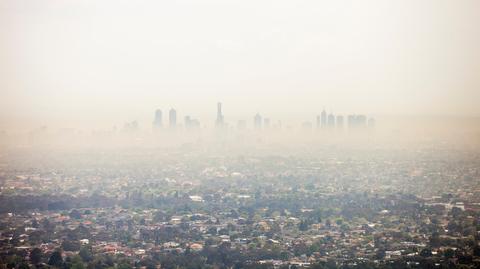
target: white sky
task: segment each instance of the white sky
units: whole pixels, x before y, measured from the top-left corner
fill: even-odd
[[[217,101],[223,101],[226,120],[251,119],[256,112],[274,119],[303,118],[311,120],[324,108],[337,113],[458,115],[480,115],[480,0],[335,0],[330,1],[240,0],[127,1],[111,0],[0,0],[0,129],[16,128],[43,125],[65,127],[91,127],[120,125],[129,120],[140,120],[143,125],[150,125],[156,107],[166,112],[171,106],[177,108],[180,118],[187,114],[210,125],[215,117]]]

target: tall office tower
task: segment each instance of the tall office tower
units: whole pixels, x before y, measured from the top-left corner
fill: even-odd
[[[190,116],[185,116],[184,119],[184,125],[186,129],[189,129],[191,126],[191,120]]]
[[[263,124],[264,128],[267,129],[270,127],[270,119],[269,118],[265,118]]]
[[[334,128],[335,126],[335,117],[331,112],[328,116],[328,121],[327,123],[329,128]]]
[[[347,124],[349,129],[355,128],[356,126],[355,122],[356,116],[354,115],[348,115],[347,120]]]
[[[327,114],[325,110],[324,109],[321,113],[321,126],[322,128],[326,128],[327,126]]]
[[[162,125],[162,111],[159,109],[158,108],[155,112],[155,115],[153,123],[153,127],[156,128],[160,128]]]
[[[342,115],[337,115],[336,120],[336,125],[338,129],[343,129],[343,126],[344,122],[343,124],[344,119]]]
[[[190,130],[196,129],[200,127],[200,122],[196,119],[194,119],[189,116],[185,116],[184,119],[184,121],[185,129]]]
[[[169,124],[170,128],[175,128],[176,126],[176,119],[177,115],[176,114],[176,110],[172,108],[171,110],[170,108],[169,115]]]
[[[367,117],[364,115],[356,115],[355,119],[355,123],[356,127],[364,128],[367,127]]]
[[[224,125],[224,116],[222,114],[222,103],[218,102],[217,105],[217,113],[216,126],[219,127],[223,127]]]
[[[321,122],[321,119],[319,115],[317,115],[316,118],[316,127],[317,129],[320,128],[321,124],[320,126]]]
[[[257,129],[261,129],[262,125],[262,118],[260,114],[258,113],[257,113],[254,118],[254,128]]]

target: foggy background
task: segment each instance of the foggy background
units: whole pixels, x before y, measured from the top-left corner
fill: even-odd
[[[119,1],[115,0],[45,1],[3,0],[0,4],[0,129],[9,133],[30,131],[40,127],[109,130],[114,126],[121,128],[125,122],[138,120],[142,129],[150,131],[155,109],[162,108],[164,125],[168,119],[168,109],[175,107],[179,123],[186,114],[200,120],[202,126],[213,127],[216,114],[216,101],[222,101],[226,121],[234,125],[241,118],[250,124],[255,113],[296,126],[305,121],[312,121],[323,109],[338,114],[357,113],[375,117],[379,126],[409,124],[422,118],[415,126],[425,128],[427,122],[442,130],[469,119],[463,126],[478,128],[480,89],[480,2],[475,0],[452,1],[442,0],[296,1]]]

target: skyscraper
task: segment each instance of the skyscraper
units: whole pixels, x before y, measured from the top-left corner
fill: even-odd
[[[200,122],[196,119],[194,119],[187,115],[187,116],[184,117],[184,121],[185,129],[189,130],[196,129],[200,127]]]
[[[344,119],[342,115],[337,115],[336,118],[336,125],[338,129],[343,129]]]
[[[185,116],[184,119],[184,125],[186,129],[189,129],[190,128],[191,120],[190,116]]]
[[[335,127],[335,117],[331,112],[328,116],[328,118],[327,123],[329,128],[331,128]]]
[[[359,129],[366,128],[367,126],[367,117],[364,115],[360,115],[356,114],[358,115],[349,115],[347,119],[349,129]]]
[[[355,121],[356,127],[364,128],[367,127],[367,117],[364,115],[356,115]]]
[[[257,113],[254,118],[254,128],[257,129],[261,129],[262,127],[262,118],[260,114],[258,113]]]
[[[176,114],[176,110],[172,108],[171,110],[170,108],[169,115],[169,124],[170,128],[175,128],[176,126],[176,119],[177,115]]]
[[[155,114],[153,123],[153,127],[156,128],[160,128],[162,125],[162,111],[159,109],[158,108],[155,112]]]
[[[321,126],[322,128],[326,128],[327,126],[327,114],[325,110],[324,109],[321,113]]]
[[[348,128],[351,129],[355,128],[356,124],[355,123],[355,115],[348,115],[347,120]]]
[[[217,112],[216,127],[223,127],[224,125],[224,117],[222,113],[222,103],[218,102],[217,105]]]
[[[265,118],[263,122],[263,125],[265,129],[268,129],[270,126],[270,119],[269,118]]]
[[[316,127],[317,129],[321,127],[321,124],[320,126],[321,122],[321,119],[319,115],[317,115],[316,118]]]

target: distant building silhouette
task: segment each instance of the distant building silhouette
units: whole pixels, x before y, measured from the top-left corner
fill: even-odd
[[[316,128],[320,128],[321,126],[321,119],[320,115],[317,115],[316,118]]]
[[[169,127],[171,128],[175,128],[176,126],[176,121],[177,117],[176,110],[172,108],[171,110],[170,108],[169,115]]]
[[[336,118],[336,125],[338,129],[342,129],[344,124],[344,119],[342,115],[337,115]]]
[[[189,116],[185,116],[184,120],[185,128],[188,130],[195,129],[200,127],[200,122],[198,120],[194,119],[193,119]]]
[[[224,125],[224,117],[222,113],[222,103],[218,102],[217,105],[217,112],[216,127],[223,127]]]
[[[347,123],[348,129],[356,128],[355,127],[355,115],[348,115],[347,118]]]
[[[356,122],[357,127],[363,128],[367,127],[367,117],[364,115],[357,115],[355,120]]]
[[[334,128],[335,126],[335,117],[331,112],[328,116],[328,118],[327,123],[329,128]]]
[[[263,126],[266,130],[267,129],[270,127],[270,120],[269,118],[265,118],[263,122]]]
[[[347,122],[348,128],[351,129],[359,129],[366,128],[367,126],[367,117],[364,115],[348,115]]]
[[[153,123],[153,127],[156,128],[161,128],[162,126],[162,111],[159,109],[158,108],[155,112],[154,120]]]
[[[260,114],[258,113],[257,113],[254,118],[254,128],[257,129],[261,129],[262,127],[262,118]]]
[[[327,126],[327,114],[325,110],[324,109],[321,113],[321,126],[322,128],[326,128]]]

